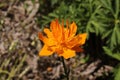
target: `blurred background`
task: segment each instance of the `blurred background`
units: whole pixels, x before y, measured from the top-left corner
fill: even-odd
[[[84,53],[78,53],[76,57],[66,60],[66,64],[70,67],[71,71],[70,72],[70,80],[120,80],[120,35],[120,0],[0,0],[0,80],[65,80],[65,77],[63,67],[58,56],[57,55],[53,55],[48,57],[39,57],[38,54],[43,45],[43,44],[38,38],[38,32],[43,31],[44,27],[49,27],[50,22],[55,19],[59,19],[59,22],[68,20],[70,23],[74,21],[77,25],[78,29],[77,33],[82,33],[86,32],[88,34],[86,42],[84,46],[83,47],[85,51]]]

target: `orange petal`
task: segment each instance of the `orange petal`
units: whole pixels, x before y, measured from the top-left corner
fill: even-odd
[[[49,50],[49,47],[46,45],[45,44],[39,53],[39,56],[48,56],[53,54],[53,52],[50,48]]]
[[[74,46],[76,47],[71,48],[77,52],[83,52],[84,50],[78,46]]]
[[[58,35],[58,33],[60,29],[60,25],[58,21],[59,20],[54,20],[56,21],[52,21],[50,27],[51,30],[54,36],[57,37]]]
[[[60,25],[58,21],[59,20],[56,20],[51,22],[50,28],[54,37],[57,41],[57,42],[61,42],[63,38],[63,26]]]
[[[68,49],[66,49],[62,52],[64,53],[59,54],[59,56],[62,56],[66,59],[74,57],[76,54],[74,50]]]
[[[68,39],[69,35],[69,21],[67,19],[66,24],[66,28],[64,28],[64,30],[65,40]]]
[[[66,41],[69,37],[69,29],[68,28],[64,28],[64,33],[65,39]]]
[[[62,21],[61,30],[61,40],[64,41],[65,39],[64,27],[64,21]]]
[[[55,21],[53,20],[50,25],[50,28],[53,33],[56,31],[57,25]]]
[[[42,40],[44,44],[49,45],[47,46],[51,46],[56,45],[56,43],[54,39],[52,38],[48,38],[44,36],[43,35],[40,31],[38,34],[40,40]]]
[[[45,28],[44,31],[48,38],[53,38],[52,32],[47,28]]]
[[[66,44],[68,48],[72,48],[77,45],[75,44],[78,44],[78,40],[75,38],[66,43]]]
[[[84,44],[85,43],[87,34],[85,33],[81,34],[79,34],[69,41],[67,43],[67,47],[72,48],[76,46],[80,46]]]
[[[79,44],[81,45],[85,44],[85,42],[87,37],[87,33],[85,33],[77,35],[79,36]]]
[[[56,21],[52,21],[50,27],[51,30],[54,37],[56,38],[58,35],[58,24],[59,26],[57,19]]]
[[[69,31],[69,36],[72,37],[76,34],[77,29],[77,25],[73,22],[70,26],[69,30],[70,32]]]
[[[39,39],[43,41],[44,43],[48,40],[47,37],[43,36],[43,35],[40,31],[38,34]]]

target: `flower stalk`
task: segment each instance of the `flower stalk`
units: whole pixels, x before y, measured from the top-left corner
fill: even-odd
[[[67,79],[68,80],[69,80],[69,73],[70,71],[69,67],[68,69],[66,65],[63,57],[61,57],[61,61],[63,65],[65,75]]]

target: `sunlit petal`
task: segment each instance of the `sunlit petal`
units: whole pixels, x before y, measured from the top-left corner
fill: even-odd
[[[73,22],[70,26],[70,30],[69,28],[70,33],[69,36],[72,37],[76,34],[77,28],[76,24]]]
[[[82,45],[85,43],[87,34],[85,33],[81,34],[79,34],[73,38],[69,41],[67,42],[67,46],[70,48],[72,48],[77,45],[81,46]]]
[[[44,31],[48,38],[53,38],[52,32],[47,28],[45,28]]]
[[[59,20],[54,20],[56,21],[52,21],[50,27],[50,28],[52,31],[53,36],[55,37],[56,41],[58,41],[58,42],[62,40],[62,34],[63,30],[61,26],[58,21]]]
[[[49,50],[49,47],[46,45],[45,44],[39,53],[39,56],[48,56],[53,54],[53,52],[50,48]]]
[[[44,36],[43,35],[40,31],[38,34],[40,40],[42,40],[44,44],[49,45],[47,46],[51,46],[56,45],[56,43],[52,38],[48,38]]]
[[[65,39],[66,41],[69,37],[69,29],[68,28],[64,28],[64,33]]]
[[[47,37],[43,36],[43,35],[40,31],[38,34],[39,39],[43,41],[44,43],[47,42],[48,38],[47,40]]]
[[[79,44],[81,45],[85,44],[86,38],[87,38],[87,34],[85,33],[81,34],[78,34]]]
[[[62,56],[66,59],[73,57],[76,55],[74,50],[68,49],[64,49],[62,54],[59,54],[59,56]]]

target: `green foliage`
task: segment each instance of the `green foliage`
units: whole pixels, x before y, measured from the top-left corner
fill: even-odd
[[[114,73],[115,71],[114,76],[115,74],[114,80],[119,80],[120,78],[120,64],[116,69],[115,67]]]
[[[119,0],[112,1],[112,0],[111,1],[107,0],[101,0],[102,3],[105,10],[107,10],[108,13],[106,14],[102,14],[104,15],[110,20],[110,22],[109,22],[107,27],[106,28],[104,33],[105,33],[103,37],[103,38],[107,37],[108,38],[107,42],[108,46],[112,49],[115,49],[117,45],[118,47],[120,44],[120,36],[119,38],[120,30],[120,14],[119,16],[120,10],[120,4],[119,6],[120,2]],[[107,16],[108,14],[110,16],[107,17]],[[107,19],[106,22],[108,22]]]
[[[114,53],[108,48],[104,46],[103,48],[106,54],[114,58],[115,59],[119,60],[120,62],[120,53]]]

